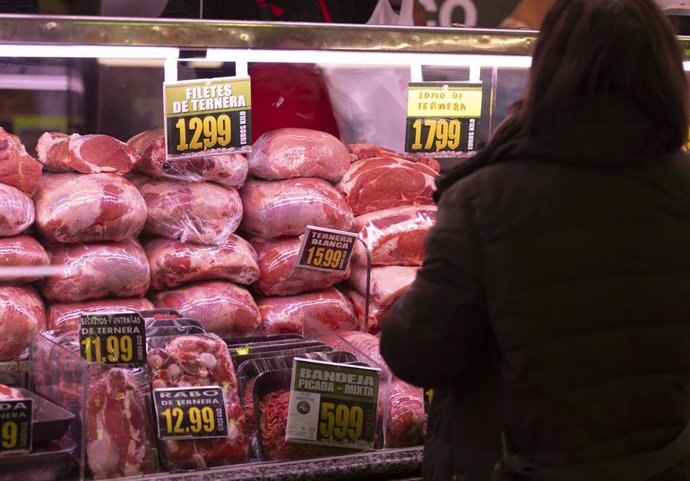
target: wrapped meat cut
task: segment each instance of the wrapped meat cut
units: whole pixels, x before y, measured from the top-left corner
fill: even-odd
[[[18,189],[30,196],[34,194],[39,182],[41,175],[43,166],[39,162],[29,155],[18,137],[7,132],[0,126],[0,178],[4,184],[9,185]]]
[[[71,243],[105,241],[118,241],[138,235],[144,226],[146,219],[146,206],[140,193],[128,180],[119,175],[107,173],[86,175],[74,173],[51,174],[47,173],[42,176],[35,198],[36,208],[36,224],[40,233],[50,240],[65,243]]]
[[[50,264],[50,260],[48,255],[43,246],[35,238],[25,235],[21,235],[13,237],[0,238],[0,274],[4,267],[31,267],[46,266]],[[40,276],[30,276],[28,277],[15,277],[8,279],[0,276],[0,281],[9,281],[15,284],[21,284],[31,282],[40,278]]]
[[[333,287],[325,290],[306,293],[294,296],[282,297],[271,297],[259,299],[257,304],[261,313],[263,330],[267,334],[295,333],[302,334],[304,318],[315,319],[334,330],[351,330],[357,328],[357,319],[353,306],[346,296]]]
[[[392,448],[422,445],[424,441],[427,417],[424,407],[424,397],[422,388],[417,387],[395,378],[390,384],[388,416],[386,426],[386,447]]]
[[[399,157],[414,162],[420,162],[430,167],[438,173],[441,169],[440,163],[435,159],[431,157],[426,157],[414,155],[409,155],[391,150],[374,144],[367,144],[362,143],[358,144],[346,144],[349,153],[353,155],[354,159],[353,161],[378,157]]]
[[[151,389],[178,387],[217,386],[223,387],[228,424],[228,437],[193,440],[171,440],[161,441],[161,456],[168,469],[203,468],[243,462],[248,458],[248,440],[242,408],[239,401],[238,384],[226,344],[218,337],[211,334],[194,335],[184,335],[166,339],[163,346],[149,347],[147,359],[151,373]],[[151,338],[155,340],[162,338]]]
[[[325,132],[315,130],[299,128],[283,128],[263,133],[254,143],[249,160],[250,175],[267,180],[278,180],[299,177],[314,177],[324,179],[331,182],[338,182],[349,167],[351,162],[351,156],[342,142],[334,136]]]
[[[208,245],[188,243],[167,239],[155,239],[145,244],[145,248],[151,269],[151,289],[160,290],[175,287],[193,281],[212,279],[219,279],[231,281],[240,284],[253,284],[259,277],[259,268],[257,262],[257,255],[253,247],[244,239],[233,233],[226,241],[218,245]]]
[[[5,400],[9,400],[24,399],[25,395],[17,389],[0,383],[0,401]]]
[[[46,132],[39,138],[36,148],[39,160],[49,172],[70,172],[74,171],[86,174],[101,173],[112,173],[122,175],[130,171],[139,159],[139,154],[136,149],[121,141],[108,135],[94,134],[84,135],[76,134],[68,135],[58,132]]]
[[[75,302],[108,297],[143,297],[149,287],[150,271],[144,248],[135,239],[120,242],[70,245],[53,244],[47,247],[53,265],[64,265],[67,269],[63,275],[46,278],[43,282],[43,291],[45,298],[53,302]]]
[[[360,237],[368,246],[371,256],[371,264],[375,266],[384,265],[403,265],[420,266],[423,260],[424,252],[424,243],[430,228],[435,222],[437,209],[435,205],[396,207],[373,212],[359,216],[355,219],[356,223],[355,231],[359,233]],[[362,243],[356,243],[354,247],[353,260],[366,265],[366,255]]]
[[[240,192],[245,211],[241,226],[243,231],[266,239],[282,236],[291,236],[303,234],[307,225],[350,231],[354,225],[354,216],[348,204],[333,186],[324,180],[313,178],[300,178],[276,181],[249,180]]]
[[[257,293],[266,296],[285,296],[294,295],[313,290],[325,289],[347,278],[350,273],[350,267],[344,272],[337,272],[321,271],[296,267],[301,242],[298,237],[286,237],[269,241],[256,238],[251,241],[258,255],[258,260],[260,271],[260,278],[253,286]]]
[[[354,162],[336,187],[345,197],[355,215],[360,215],[375,211],[401,206],[429,204],[433,203],[432,195],[435,190],[435,179],[438,173],[433,169],[421,163],[417,163],[396,157],[378,157]]]
[[[394,301],[407,291],[414,280],[419,268],[410,266],[381,266],[371,268],[370,281],[370,299],[385,309],[391,306]],[[350,278],[347,281],[351,285],[362,295],[366,295],[366,277],[367,269],[364,265],[353,264]]]
[[[238,188],[243,185],[248,173],[248,161],[244,155],[237,153],[178,157],[170,159],[167,158],[163,128],[142,132],[129,139],[128,144],[137,149],[141,154],[141,158],[135,166],[136,170],[151,177],[171,179],[190,182],[199,182],[210,181],[227,187]]]
[[[351,302],[357,316],[358,330],[372,334],[379,334],[381,321],[387,311],[387,308],[382,307],[371,299],[368,306],[368,329],[365,328],[365,317],[366,305],[364,296],[355,289],[350,287],[340,286],[340,290],[346,295]]]
[[[191,183],[178,181],[153,179],[142,176],[135,176],[133,181],[143,196],[147,207],[147,216],[144,232],[155,236],[205,244],[223,244],[239,226],[243,213],[242,203],[236,190],[207,182]]]
[[[14,236],[23,232],[33,224],[35,219],[35,211],[34,204],[29,196],[20,190],[14,187],[0,183],[0,237]]]
[[[0,361],[12,360],[19,356],[29,345],[35,334],[39,331],[45,329],[45,312],[44,305],[40,297],[33,288],[14,286],[0,286]]]
[[[357,331],[347,331],[339,333],[340,336],[355,347],[359,351],[370,359],[363,358],[359,359],[358,353],[354,353],[360,361],[367,362],[371,360],[379,365],[375,367],[383,367],[387,369],[387,365],[380,353],[380,345],[379,338],[376,336],[368,333]]]
[[[261,327],[261,317],[257,306],[248,290],[228,282],[214,281],[210,281],[187,285],[177,289],[150,293],[150,297],[156,308],[170,308],[179,311],[183,316],[198,320],[208,332],[214,333],[222,337],[244,336],[255,332]]]
[[[46,311],[47,329],[51,330],[56,329],[76,329],[79,323],[81,314],[95,314],[125,312],[129,312],[153,309],[153,305],[147,298],[125,298],[123,299],[102,299],[91,301],[72,303],[53,303],[48,305]]]

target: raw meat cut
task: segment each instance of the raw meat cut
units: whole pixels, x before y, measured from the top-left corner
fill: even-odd
[[[164,347],[149,347],[147,359],[151,372],[151,388],[207,386],[217,385],[223,387],[228,424],[228,436],[224,438],[216,438],[193,440],[169,440],[160,442],[161,456],[169,469],[204,468],[247,461],[248,453],[248,440],[242,407],[239,401],[238,384],[226,344],[218,337],[211,334],[193,336],[185,335],[166,339]]]
[[[367,362],[371,360],[379,365],[374,367],[380,367],[388,369],[387,365],[380,353],[380,345],[379,338],[371,334],[358,331],[347,331],[339,333],[340,336],[352,345],[369,359],[360,357],[359,353],[354,353],[360,361]]]
[[[440,164],[435,158],[407,154],[398,152],[373,144],[347,144],[346,146],[348,150],[354,157],[353,161],[378,157],[399,157],[414,162],[420,162],[430,167],[438,173],[442,169]]]
[[[24,399],[25,395],[17,389],[0,383],[0,400],[9,400]]]
[[[149,389],[145,373],[142,369],[129,369],[101,366],[90,366],[85,427],[87,466],[94,479],[106,479],[147,474],[155,472],[157,467],[155,444],[151,420],[149,415],[150,407]]]
[[[253,286],[257,293],[266,296],[285,296],[294,295],[313,290],[325,289],[347,278],[350,273],[350,267],[344,272],[332,272],[315,270],[296,267],[301,242],[298,237],[286,237],[269,241],[256,238],[251,241],[258,255],[258,261],[261,274],[259,279]]]
[[[32,225],[35,219],[35,208],[31,198],[26,194],[20,190],[14,187],[0,183],[0,237],[14,236],[20,234]]]
[[[388,416],[386,426],[386,447],[392,448],[422,445],[424,440],[427,417],[425,413],[423,390],[398,379],[393,379],[390,384]]]
[[[341,286],[340,289],[348,298],[351,302],[356,312],[358,325],[358,330],[372,334],[378,334],[380,331],[380,326],[381,320],[387,312],[387,308],[382,307],[371,299],[368,306],[368,329],[365,328],[365,314],[366,308],[365,299],[363,295],[353,288]]]
[[[437,209],[435,205],[425,205],[421,206],[396,207],[373,212],[359,216],[355,219],[356,223],[355,231],[359,233],[360,237],[368,246],[371,256],[371,262],[372,266],[387,265],[403,265],[420,266],[423,260],[425,239],[430,228],[435,222]],[[354,245],[353,260],[359,263],[366,264],[366,254],[363,245],[359,242]]]
[[[432,196],[435,189],[435,179],[438,172],[425,165],[394,157],[378,157],[354,162],[336,187],[345,197],[356,216],[379,210],[408,205],[433,204]]]
[[[64,275],[46,278],[43,282],[43,294],[49,301],[68,303],[108,297],[143,297],[149,286],[150,270],[144,249],[137,240],[130,240],[121,242],[69,245],[54,244],[46,247],[53,265],[61,265],[67,268]]]
[[[313,178],[300,178],[276,181],[249,180],[240,192],[245,211],[241,226],[242,231],[267,239],[282,236],[291,236],[303,234],[307,225],[350,231],[354,225],[354,215],[347,203],[334,187],[325,180]]]
[[[144,232],[155,236],[205,244],[221,244],[226,242],[239,225],[243,214],[243,205],[236,190],[207,182],[193,183],[178,181],[153,179],[142,176],[135,176],[133,181],[143,196],[148,212]]]
[[[48,255],[43,246],[35,239],[26,235],[21,235],[13,237],[0,238],[0,274],[5,267],[31,267],[46,266],[50,264],[50,260]],[[7,278],[2,276],[0,281],[5,282],[9,281],[15,284],[21,284],[31,282],[40,278],[42,276],[18,277]]]
[[[299,177],[314,177],[324,179],[331,182],[338,182],[342,177],[350,165],[352,158],[344,144],[334,136],[325,132],[315,130],[298,128],[282,128],[264,133],[254,143],[249,160],[249,171],[253,176],[267,180],[278,180]]]
[[[47,173],[42,176],[35,198],[36,210],[36,224],[39,231],[50,240],[65,243],[71,243],[105,241],[118,241],[140,234],[146,220],[146,206],[140,193],[128,180],[119,175],[107,173],[86,175],[77,173]]]
[[[351,330],[357,328],[357,319],[353,306],[346,296],[334,288],[287,297],[271,297],[259,299],[257,304],[261,313],[263,330],[267,334],[277,334],[294,332],[299,334],[303,333],[303,323],[305,319],[315,319],[334,330]]]
[[[154,239],[146,244],[145,248],[151,269],[151,289],[160,290],[175,287],[193,281],[212,279],[220,279],[227,280],[240,284],[253,284],[259,277],[259,268],[257,262],[257,255],[253,247],[244,239],[233,233],[224,243],[217,245],[207,245],[188,243],[166,239]]]
[[[200,321],[205,329],[222,337],[244,336],[255,332],[261,327],[261,317],[257,306],[248,290],[228,282],[210,281],[193,284],[169,291],[151,292],[150,297],[155,307],[160,308],[169,308],[177,310],[184,316]]]
[[[43,166],[38,161],[28,154],[24,146],[18,137],[7,132],[0,126],[0,178],[3,183],[16,188],[29,195],[33,195],[38,185],[41,175]]]
[[[29,287],[9,286],[0,286],[0,361],[7,361],[12,360],[19,356],[29,345],[37,332],[45,329],[45,311],[43,302],[34,289]]]
[[[49,304],[46,309],[47,329],[51,330],[56,329],[76,329],[79,323],[81,314],[95,314],[108,313],[127,312],[154,309],[153,305],[148,299],[142,298],[125,298],[123,299],[102,299],[78,303],[57,303]]]
[[[74,171],[86,174],[101,173],[112,173],[122,175],[130,171],[139,159],[139,154],[136,149],[121,141],[108,135],[94,134],[84,135],[76,134],[68,135],[58,132],[46,132],[39,138],[36,148],[39,160],[49,172],[69,172]]]
[[[392,303],[408,290],[415,278],[419,268],[410,266],[383,266],[371,268],[369,298],[384,309],[390,307]],[[353,264],[351,275],[347,282],[351,285],[362,295],[366,295],[366,278],[367,268],[359,264]]]

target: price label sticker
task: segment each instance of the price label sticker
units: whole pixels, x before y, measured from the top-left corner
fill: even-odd
[[[352,254],[355,243],[358,237],[356,233],[312,226],[308,226],[304,235],[303,235],[298,258],[297,266],[311,269],[327,271],[346,271]]]
[[[228,437],[228,423],[223,390],[220,386],[204,386],[202,387],[165,388],[153,389],[153,397],[156,414],[159,440],[181,439]]]
[[[0,400],[0,454],[11,452],[26,452],[31,451],[32,447],[33,400],[29,399],[15,399],[13,400]]]
[[[247,152],[251,144],[251,104],[250,81],[248,77],[223,77],[216,78],[164,83],[165,129],[166,152],[169,158],[188,155],[211,154],[230,152]]]
[[[410,153],[443,154],[475,150],[475,137],[482,110],[482,87],[481,83],[455,82],[451,83],[437,82],[409,83],[408,97],[405,150]]]
[[[378,393],[381,370],[374,368],[295,358],[293,365],[290,395],[288,411],[286,437],[288,441],[335,446],[356,449],[374,449]]]
[[[133,364],[142,365],[146,363],[146,351],[145,322],[141,315],[135,312],[124,313],[81,315],[79,329],[80,356],[89,363],[118,364]]]

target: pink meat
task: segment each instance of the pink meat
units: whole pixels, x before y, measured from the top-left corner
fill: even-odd
[[[419,268],[408,266],[381,266],[371,268],[369,294],[372,301],[385,309],[389,307],[403,294],[408,290],[415,278]],[[367,268],[360,264],[353,264],[351,275],[347,282],[351,285],[363,296],[366,292],[366,280]]]
[[[0,183],[0,237],[6,237],[18,235],[23,232],[33,224],[35,219],[35,211],[34,204],[29,196],[20,190],[12,186]]]
[[[321,271],[296,267],[301,242],[298,237],[286,237],[269,241],[256,238],[252,240],[252,244],[257,251],[260,271],[260,278],[253,286],[257,293],[266,296],[287,296],[300,294],[309,291],[327,288],[347,278],[350,273],[349,266],[345,272],[335,272]]]
[[[74,171],[86,174],[101,173],[113,173],[122,175],[130,171],[139,158],[139,154],[134,148],[111,136],[98,134],[81,135],[77,134],[68,135],[57,132],[46,132],[39,138],[36,148],[39,160],[47,170],[54,172],[69,172]]]
[[[46,266],[50,264],[50,260],[47,253],[42,245],[35,239],[26,235],[15,236],[17,237],[0,238],[0,274],[3,267],[31,267]],[[10,278],[0,277],[0,281],[9,281],[15,284],[21,284],[31,282],[40,278],[40,276],[30,276],[28,277],[18,277]]]
[[[354,225],[354,217],[352,211],[341,195],[325,180],[313,178],[301,178],[275,181],[249,180],[240,192],[245,211],[241,226],[243,231],[267,239],[282,236],[291,236],[303,234],[307,225],[350,231]]]
[[[153,179],[142,176],[136,176],[133,181],[143,196],[146,204],[148,213],[144,231],[154,236],[180,240],[184,242],[192,242],[217,245],[226,242],[239,225],[243,214],[243,205],[236,190],[207,182],[197,183]]]
[[[353,306],[346,296],[333,287],[325,290],[312,292],[288,297],[271,297],[260,299],[256,301],[262,316],[263,330],[266,334],[294,333],[303,334],[303,323],[305,319],[313,319],[319,321],[335,331],[357,329],[357,319]]]
[[[7,400],[25,399],[25,395],[22,392],[15,388],[2,384],[0,384],[0,401]]]
[[[71,243],[105,241],[118,241],[138,235],[144,226],[146,219],[146,206],[140,193],[128,180],[119,175],[107,173],[86,175],[75,173],[52,174],[48,173],[43,175],[34,199],[36,206],[36,224],[39,231],[50,240],[65,243]]]
[[[224,338],[251,334],[256,332],[261,326],[261,317],[257,306],[248,290],[228,282],[209,281],[188,285],[177,289],[150,293],[150,297],[155,307],[160,308],[171,308],[180,312],[183,316],[195,319],[202,323],[206,331],[214,333]]]
[[[357,316],[358,330],[368,332],[372,334],[378,334],[380,331],[380,325],[381,321],[388,309],[381,306],[371,299],[370,300],[368,308],[368,330],[365,329],[365,314],[366,308],[365,299],[363,295],[353,288],[349,287],[340,287],[341,291],[346,295],[351,302]]]
[[[123,299],[101,299],[92,301],[73,303],[57,303],[49,304],[46,309],[47,325],[47,329],[51,330],[56,329],[76,329],[79,323],[81,314],[98,314],[107,313],[128,312],[152,309],[154,308],[153,304],[147,299],[143,298],[127,298]]]
[[[440,172],[441,166],[437,160],[431,157],[426,157],[414,155],[410,155],[398,152],[373,144],[347,144],[348,151],[354,157],[354,161],[359,160],[378,157],[398,157],[415,162],[423,163],[431,168],[438,173]]]
[[[235,153],[195,156],[187,156],[169,159],[167,157],[165,145],[164,133],[162,129],[156,129],[142,132],[129,139],[128,144],[137,149],[141,154],[141,158],[135,167],[137,171],[152,177],[171,179],[190,182],[199,182],[210,181],[227,187],[238,188],[243,185],[248,173],[248,161],[244,155]]]
[[[64,275],[49,277],[43,281],[43,294],[49,301],[67,303],[110,297],[122,298],[133,297],[143,297],[149,286],[150,271],[144,248],[134,239],[122,242],[69,245],[61,245],[55,244],[47,247],[53,265],[67,266],[67,271]]]
[[[429,230],[435,221],[437,209],[435,205],[398,207],[377,211],[356,217],[356,230],[367,245],[370,251],[372,265],[407,265],[420,266],[423,260],[424,252],[424,243]],[[366,264],[366,255],[363,245],[359,242],[354,245],[353,259],[361,264]]]
[[[342,142],[331,134],[315,130],[299,128],[283,128],[264,133],[255,141],[249,160],[250,174],[261,179],[272,180],[278,180],[299,177],[314,177],[324,179],[331,182],[338,182],[350,166],[351,156]]]
[[[39,162],[29,155],[18,137],[7,132],[0,126],[0,178],[3,183],[16,188],[29,195],[33,195],[38,185],[43,167]]]
[[[399,206],[429,204],[433,203],[432,195],[435,190],[435,179],[437,172],[425,165],[394,157],[379,157],[354,162],[336,187],[345,196],[355,215],[360,215],[375,211]]]
[[[371,334],[358,331],[347,331],[340,333],[340,336],[352,345],[363,354],[382,367],[388,367],[380,353],[380,345],[379,338]],[[359,353],[354,353],[360,361],[366,362],[369,360],[365,358],[360,358]]]
[[[422,388],[413,386],[398,379],[393,379],[390,385],[388,417],[386,427],[386,447],[392,448],[422,445],[424,440],[427,417],[425,412],[423,392]]]
[[[33,288],[14,286],[0,286],[0,361],[7,361],[12,360],[19,356],[29,345],[37,332],[45,329],[45,312],[44,305],[40,297]]]
[[[145,248],[151,269],[151,289],[160,290],[175,287],[193,281],[216,279],[228,280],[240,284],[253,284],[259,277],[259,268],[257,262],[257,255],[253,247],[245,239],[233,234],[221,245],[208,245],[185,243],[180,241],[165,239],[154,239],[146,244]]]

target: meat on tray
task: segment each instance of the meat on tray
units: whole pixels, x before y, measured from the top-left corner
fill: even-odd
[[[38,185],[41,175],[43,166],[38,161],[28,154],[24,146],[18,137],[7,132],[0,126],[0,178],[3,183],[16,188],[29,195],[33,195]]]
[[[419,268],[411,266],[380,266],[371,268],[370,279],[370,299],[384,309],[389,307],[403,294],[407,291],[414,280],[417,272]],[[367,268],[359,264],[353,264],[351,275],[348,281],[361,295],[365,295],[366,291],[366,280]]]
[[[263,133],[254,143],[252,152],[249,158],[250,174],[261,179],[272,180],[278,180],[299,177],[312,177],[321,178],[331,182],[338,182],[351,164],[351,156],[342,142],[331,134],[315,130],[299,128],[283,128]]]
[[[146,206],[141,195],[131,182],[119,175],[108,173],[95,174],[63,173],[44,173],[35,196],[37,229],[49,240],[65,243],[108,241],[118,241],[140,234],[146,220]]]
[[[43,301],[33,288],[21,286],[0,286],[0,361],[8,361],[17,358],[29,345],[37,332],[45,329],[45,311]]]
[[[47,253],[42,245],[35,238],[25,235],[21,235],[13,237],[0,238],[0,269],[3,267],[35,267],[46,266],[50,264],[50,260]],[[40,278],[42,276],[27,276],[7,278],[1,275],[3,270],[0,270],[0,282],[10,282],[14,284],[21,284],[31,282]]]
[[[214,333],[222,337],[244,336],[257,332],[261,325],[261,317],[257,306],[252,296],[247,289],[228,282],[216,281],[207,281],[188,285],[175,289],[150,293],[149,295],[156,308],[169,308],[177,310],[185,317],[198,320],[208,332]]]
[[[0,237],[14,236],[20,234],[30,227],[34,223],[35,217],[35,210],[33,201],[27,194],[12,186],[0,183]]]
[[[130,171],[139,159],[139,154],[134,148],[115,138],[107,135],[95,134],[84,135],[76,134],[68,135],[58,132],[46,132],[39,138],[36,148],[39,160],[49,172],[70,172],[74,171],[86,174],[99,173],[112,173],[122,175]]]
[[[245,213],[240,227],[243,231],[266,239],[282,236],[291,236],[303,234],[307,225],[350,231],[354,225],[354,216],[351,209],[337,190],[325,180],[314,178],[299,178],[277,181],[249,180],[240,191]]]
[[[146,298],[125,298],[121,299],[101,299],[83,302],[67,303],[53,303],[48,305],[46,309],[46,315],[47,329],[51,330],[58,329],[76,329],[79,324],[81,314],[96,314],[113,313],[134,312],[142,310],[149,310],[154,308],[153,304]]]
[[[359,160],[378,157],[398,157],[415,162],[419,162],[428,166],[437,172],[440,172],[441,167],[439,162],[435,159],[431,157],[413,155],[409,155],[391,150],[374,144],[347,144],[348,151],[354,156],[355,160]]]
[[[151,177],[171,179],[190,182],[199,182],[210,181],[227,187],[238,188],[243,185],[248,173],[248,161],[244,155],[237,153],[229,153],[209,155],[195,155],[178,157],[167,159],[163,128],[142,132],[129,139],[128,144],[137,149],[141,154],[141,158],[135,166],[136,170]]]
[[[239,226],[243,213],[242,203],[236,190],[208,182],[194,183],[170,180],[152,179],[140,175],[134,177],[133,181],[143,196],[147,207],[147,216],[144,232],[154,236],[204,244],[223,244]]]
[[[145,244],[145,248],[151,269],[151,289],[158,290],[172,288],[194,281],[213,279],[227,280],[240,284],[253,284],[259,277],[259,270],[256,252],[249,242],[233,233],[224,243],[216,245],[208,245],[189,243],[167,239],[155,239]]]

